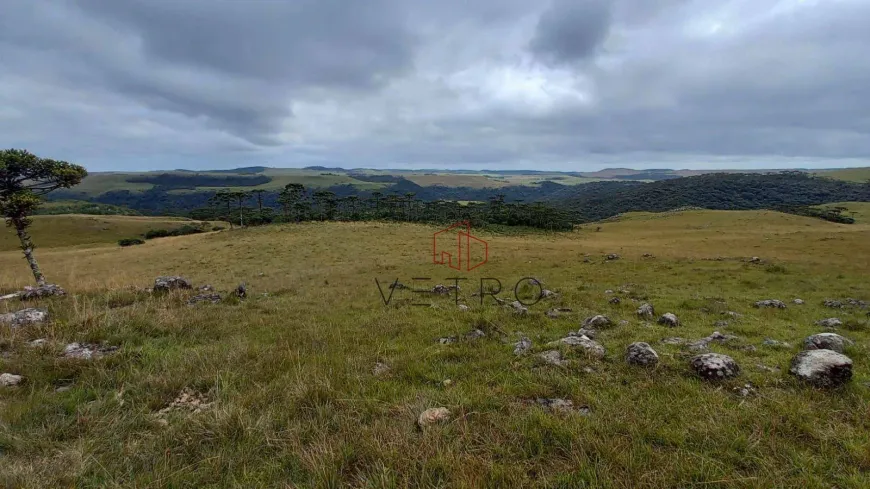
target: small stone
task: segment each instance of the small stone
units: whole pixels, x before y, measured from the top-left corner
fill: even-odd
[[[541,293],[540,294],[540,298],[545,299],[558,297],[558,294],[550,290],[546,289],[542,289]]]
[[[846,347],[853,344],[852,341],[835,333],[820,333],[811,336],[805,339],[804,344],[807,350],[825,349],[834,351],[838,353],[843,353]]]
[[[795,305],[801,305],[806,304],[804,303],[806,302],[801,299],[797,298],[792,301]]]
[[[381,362],[377,362],[373,368],[373,374],[376,376],[381,376],[389,372],[391,368],[388,364]]]
[[[734,319],[738,319],[742,318],[742,315],[736,312],[732,311],[727,311],[722,313],[724,315],[730,317]]]
[[[63,357],[87,360],[98,358],[110,354],[115,353],[118,349],[118,347],[112,346],[106,346],[94,344],[87,344],[71,343],[66,345],[62,354]]]
[[[465,334],[467,335],[465,335],[466,340],[472,341],[486,336],[485,332],[479,329],[475,329]]]
[[[38,299],[55,296],[62,296],[66,295],[65,290],[59,286],[50,284],[35,287],[29,286],[25,286],[23,291],[19,295],[20,300],[25,301]]]
[[[610,304],[617,305],[621,303],[621,299],[618,297],[613,297],[608,301]]]
[[[688,340],[678,337],[669,337],[667,338],[663,338],[663,339],[659,341],[664,344],[673,345],[681,345],[686,344]]]
[[[722,328],[727,327],[729,326],[729,322],[724,320],[714,321],[714,327],[720,327]]]
[[[574,406],[573,401],[560,398],[555,398],[551,399],[545,398],[537,398],[536,402],[543,407],[553,411],[560,412],[570,412],[574,410]]]
[[[748,397],[752,395],[756,394],[756,391],[751,384],[746,384],[742,387],[736,387],[733,389],[738,396],[742,397]]]
[[[756,368],[762,371],[770,373],[774,373],[779,371],[779,368],[767,366],[762,364],[758,364],[757,363]]]
[[[457,306],[460,311],[468,311],[470,307],[464,304],[460,304]]]
[[[693,357],[690,361],[690,365],[701,378],[708,380],[718,380],[730,378],[739,375],[740,369],[736,362],[729,356],[716,353],[707,353]]]
[[[235,290],[234,295],[240,299],[245,299],[247,296],[247,288],[246,283],[242,282],[244,283],[239,284]]]
[[[48,344],[48,340],[41,338],[42,339],[37,339],[29,342],[28,345],[31,347],[37,348],[46,346]]]
[[[566,365],[566,361],[563,360],[561,353],[557,350],[548,350],[550,351],[543,352],[538,355],[543,361],[549,364],[558,366],[562,366]]]
[[[644,253],[642,256],[642,258],[654,258],[654,255],[649,253]]]
[[[446,379],[442,381],[442,386],[447,387],[451,386],[453,383],[452,379]]]
[[[774,348],[791,348],[791,344],[783,342],[770,338],[766,338],[762,343],[762,345]]]
[[[679,319],[672,313],[664,313],[658,320],[658,324],[667,326],[668,327],[675,327],[680,325]]]
[[[527,315],[528,313],[528,308],[524,306],[523,306],[521,302],[517,300],[518,301],[514,301],[508,306],[513,309],[514,313],[518,315]]]
[[[214,291],[214,289],[212,285],[206,284],[207,285],[203,285],[198,288],[198,291],[205,293]]]
[[[844,306],[842,302],[835,300],[831,299],[827,299],[823,301],[823,306],[830,308],[843,308]]]
[[[786,309],[786,304],[779,300],[770,299],[768,300],[763,300],[755,302],[754,305],[757,308],[771,308]]]
[[[644,303],[636,310],[636,314],[642,318],[651,319],[655,316],[654,308],[650,303]]]
[[[659,361],[659,357],[653,348],[648,343],[642,342],[636,342],[631,344],[627,347],[626,358],[627,363],[635,365],[648,366],[656,365]]]
[[[11,387],[19,385],[23,380],[22,376],[9,373],[0,374],[0,386]]]
[[[211,293],[209,294],[200,294],[193,297],[188,301],[188,305],[194,305],[198,303],[205,302],[215,304],[219,303],[222,299],[220,295],[215,293]]]
[[[843,354],[828,349],[816,349],[800,352],[791,362],[790,373],[811,384],[818,387],[836,387],[849,381],[852,377],[852,360]]]
[[[582,325],[583,327],[594,328],[604,328],[610,326],[612,323],[610,319],[606,316],[602,315],[597,315],[585,319]]]
[[[834,328],[839,327],[843,325],[842,321],[838,318],[828,318],[816,322],[817,326],[828,328]]]
[[[762,261],[763,260],[759,257],[755,256],[747,260],[751,263],[761,263]]]
[[[607,291],[606,289],[604,293],[607,295],[613,294],[614,292],[613,290],[609,289]]]
[[[459,339],[455,336],[451,336],[449,337],[445,337],[439,338],[439,344],[446,345],[452,344],[457,342],[458,340]]]
[[[621,326],[627,326],[629,323],[629,321],[625,320],[620,320],[618,324]]]
[[[424,411],[419,415],[417,423],[420,428],[425,428],[434,424],[448,421],[451,415],[450,411],[444,407],[440,407],[436,408],[431,408]]]
[[[569,333],[569,336],[586,336],[592,339],[595,339],[598,333],[596,330],[589,328],[580,328],[577,332],[573,332]]]
[[[610,253],[605,256],[605,260],[610,261],[618,260],[620,257],[618,254],[614,253]]]
[[[522,355],[528,352],[532,348],[532,343],[530,339],[524,336],[518,341],[514,345],[514,352],[513,350],[514,355]]]

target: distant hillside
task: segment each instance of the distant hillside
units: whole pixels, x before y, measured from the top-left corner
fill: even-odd
[[[559,205],[574,212],[580,221],[597,220],[631,211],[646,211],[659,212],[684,207],[696,207],[720,210],[776,209],[786,206],[804,206],[847,201],[870,202],[870,185],[853,183],[811,176],[800,172],[786,172],[775,174],[710,174],[662,181],[633,186],[607,187],[591,184],[567,190],[573,194],[558,201]]]

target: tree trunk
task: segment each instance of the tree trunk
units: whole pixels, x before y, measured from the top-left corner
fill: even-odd
[[[26,222],[20,219],[11,219],[12,223],[15,228],[20,241],[22,250],[36,280],[38,286],[43,286],[47,283],[33,254],[33,244],[26,230],[27,225]]]

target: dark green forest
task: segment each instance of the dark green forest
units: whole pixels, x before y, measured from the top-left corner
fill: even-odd
[[[511,186],[498,189],[436,186],[421,186],[401,177],[371,176],[371,180],[391,184],[378,191],[364,191],[352,185],[338,185],[326,188],[306,188],[299,184],[291,184],[281,191],[242,190],[198,191],[179,194],[168,192],[181,185],[207,185],[218,187],[242,181],[249,183],[264,176],[230,175],[226,177],[210,175],[157,175],[149,183],[162,183],[147,191],[113,190],[89,199],[93,203],[127,208],[148,215],[175,215],[206,219],[224,219],[240,224],[258,224],[278,221],[391,219],[419,222],[436,222],[467,219],[479,225],[528,226],[547,229],[570,229],[572,225],[604,219],[624,212],[641,211],[661,212],[683,207],[731,210],[772,209],[842,222],[836,213],[812,211],[808,206],[843,201],[870,201],[870,184],[854,183],[813,176],[802,172],[774,173],[719,173],[662,180],[650,183],[631,181],[605,181],[576,185],[564,185],[548,181],[536,186]],[[69,198],[65,193],[59,192],[56,198]]]

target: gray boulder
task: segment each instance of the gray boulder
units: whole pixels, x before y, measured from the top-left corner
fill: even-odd
[[[88,360],[97,358],[114,353],[118,350],[118,347],[93,344],[71,343],[65,346],[62,356],[66,358],[71,358]]]
[[[643,318],[647,319],[651,319],[656,316],[656,311],[652,304],[641,304],[637,309],[637,316]]]
[[[804,343],[806,350],[831,350],[839,353],[843,353],[846,347],[854,343],[852,341],[835,333],[820,333],[810,336],[805,339]]]
[[[787,307],[785,303],[779,300],[771,299],[767,300],[763,300],[755,302],[754,305],[757,308],[771,308],[784,309]]]
[[[680,322],[676,315],[672,313],[664,313],[658,320],[658,324],[670,327],[674,327],[679,326]]]
[[[4,314],[0,314],[0,324],[8,324],[13,328],[33,324],[43,323],[48,320],[48,313],[46,309],[27,308],[16,312]]]
[[[626,362],[633,365],[650,366],[657,364],[660,359],[654,349],[648,343],[642,342],[636,342],[629,345],[626,352]]]
[[[842,321],[838,318],[827,318],[816,322],[817,326],[828,328],[834,328],[839,327],[843,325]]]
[[[568,345],[572,347],[577,347],[582,348],[585,352],[591,356],[599,358],[605,356],[606,352],[605,348],[600,344],[586,336],[568,336],[559,340],[560,343]]]
[[[531,349],[532,345],[532,341],[527,337],[523,336],[519,341],[514,344],[514,355],[522,355],[526,353]]]
[[[566,361],[563,358],[561,354],[558,350],[549,350],[539,354],[538,357],[546,363],[557,366],[562,366],[566,365]]]
[[[801,351],[792,361],[789,372],[800,379],[818,387],[836,387],[849,381],[852,377],[852,360],[848,357],[832,350],[822,349]]]
[[[584,320],[582,326],[586,328],[606,328],[612,324],[611,320],[607,316],[601,315],[595,315]]]
[[[0,386],[11,387],[19,385],[23,380],[22,376],[9,373],[0,374]]]
[[[155,279],[153,290],[155,292],[167,292],[180,289],[186,290],[193,288],[189,281],[182,277],[178,276],[162,276]]]
[[[740,369],[736,362],[729,356],[723,354],[713,353],[708,353],[694,356],[690,361],[690,365],[697,374],[702,378],[708,380],[720,380],[735,377],[740,374]]]

